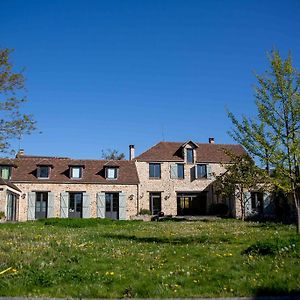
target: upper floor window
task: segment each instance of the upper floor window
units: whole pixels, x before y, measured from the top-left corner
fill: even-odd
[[[73,179],[78,179],[82,178],[82,167],[78,166],[74,166],[70,168],[70,177]]]
[[[107,167],[106,170],[106,178],[109,179],[117,179],[118,175],[118,168],[114,167]]]
[[[159,163],[150,163],[149,166],[149,178],[160,179],[161,177],[161,164]]]
[[[197,178],[207,178],[207,165],[205,164],[197,164]]]
[[[45,179],[49,178],[49,172],[50,174],[49,167],[50,166],[38,166],[37,173],[37,177],[40,178],[45,178]]]
[[[172,179],[184,179],[184,164],[174,164],[176,165],[171,165],[170,168],[170,174]]]
[[[187,163],[192,163],[190,164],[194,163],[194,150],[192,149],[186,149],[186,159]]]
[[[11,176],[11,167],[9,166],[0,166],[0,171],[1,177],[2,179],[9,180]]]

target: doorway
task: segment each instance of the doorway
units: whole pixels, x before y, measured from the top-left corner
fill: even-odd
[[[207,192],[202,192],[198,193],[177,193],[177,215],[181,216],[184,215],[204,215],[208,212],[206,212],[207,200]]]
[[[36,192],[36,196],[35,211],[35,219],[40,219],[47,218],[48,197],[48,192]]]
[[[119,219],[119,193],[105,193],[105,218],[114,219]]]
[[[71,218],[82,218],[82,210],[83,194],[81,193],[72,192],[70,193],[69,194],[69,213],[68,217]]]
[[[152,214],[153,215],[157,215],[160,211],[161,213],[161,193],[159,192],[151,192],[150,195],[150,210]]]
[[[16,195],[12,193],[8,193],[7,198],[7,211],[6,218],[7,216],[7,221],[16,221],[17,207],[17,199],[18,199],[17,195]]]

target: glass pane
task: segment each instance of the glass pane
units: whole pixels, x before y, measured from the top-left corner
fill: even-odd
[[[187,162],[189,163],[193,163],[194,162],[193,155],[193,149],[187,149]]]
[[[116,177],[116,169],[114,168],[108,168],[107,171],[107,177],[110,179],[115,179]]]
[[[69,197],[69,207],[70,211],[74,211],[75,209],[75,203],[74,194],[70,194]]]
[[[205,178],[206,176],[206,165],[197,165],[197,174],[198,178]]]
[[[154,165],[153,164],[149,164],[149,176],[151,177],[155,177],[154,174]]]
[[[42,178],[48,178],[49,176],[49,167],[47,166],[40,166],[39,169],[39,177]]]
[[[4,179],[9,179],[10,167],[2,167],[1,170],[1,177]]]
[[[72,178],[80,178],[80,168],[78,167],[73,167],[72,170]]]
[[[178,171],[178,178],[184,178],[184,165],[183,164],[179,164],[177,165]]]
[[[42,201],[41,204],[41,212],[46,212],[46,201]]]
[[[111,194],[107,194],[105,195],[106,205],[106,211],[109,212],[111,211]]]
[[[119,199],[118,194],[113,194],[113,210],[114,212],[118,212],[119,206],[119,201],[118,201]]]

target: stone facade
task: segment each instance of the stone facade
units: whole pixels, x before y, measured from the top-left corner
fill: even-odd
[[[137,214],[137,185],[115,185],[111,184],[107,185],[97,184],[88,184],[90,183],[82,184],[77,182],[72,184],[54,184],[42,182],[43,183],[18,183],[14,184],[22,191],[22,196],[20,200],[19,207],[18,221],[26,221],[28,218],[28,196],[30,192],[52,192],[54,195],[54,217],[60,217],[61,215],[60,207],[61,199],[61,192],[84,192],[88,194],[90,198],[90,217],[94,218],[97,217],[97,193],[102,192],[120,193],[124,193],[126,198],[126,219],[130,219],[130,217]]]
[[[161,203],[163,212],[168,215],[177,215],[177,192],[200,192],[207,191],[207,195],[206,212],[209,208],[209,205],[217,201],[214,191],[213,183],[215,179],[214,176],[218,176],[225,171],[225,168],[219,164],[213,163],[208,164],[211,168],[213,175],[211,179],[204,178],[198,179],[194,179],[192,175],[192,169],[197,165],[184,163],[184,179],[172,179],[170,174],[171,166],[177,163],[173,162],[161,162],[161,179],[153,179],[149,178],[149,162],[138,162],[137,160],[136,164],[140,180],[139,191],[139,209],[149,209],[149,202],[150,192],[161,192]]]

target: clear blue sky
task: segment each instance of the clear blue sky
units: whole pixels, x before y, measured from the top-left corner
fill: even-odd
[[[27,94],[29,101],[26,105],[26,110],[35,115],[41,134],[36,133],[22,139],[21,146],[27,154],[54,155],[78,158],[101,158],[101,149],[115,148],[128,155],[128,144],[135,144],[137,154],[163,139],[170,141],[184,141],[190,139],[201,142],[207,142],[209,136],[214,136],[217,143],[233,143],[227,132],[231,126],[226,114],[226,106],[237,115],[254,113],[253,95],[254,71],[260,73],[268,68],[266,53],[275,47],[285,56],[291,49],[296,67],[300,70],[300,1],[189,1],[185,0],[135,1],[120,0],[116,1],[65,1],[61,0],[37,1],[1,0],[0,15],[0,47],[16,48],[12,59],[18,69],[26,66]]]

